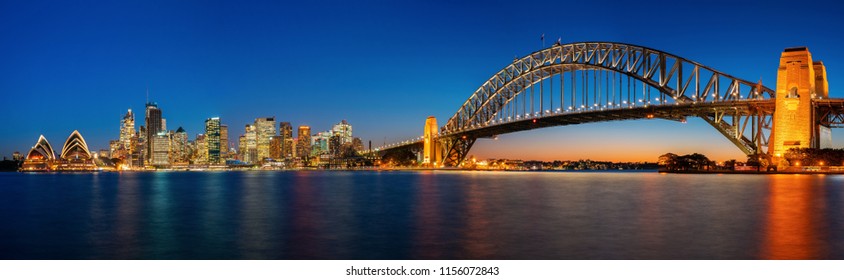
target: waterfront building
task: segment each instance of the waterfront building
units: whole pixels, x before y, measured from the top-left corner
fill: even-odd
[[[130,108],[129,108],[121,121],[121,125],[119,139],[120,146],[118,146],[116,150],[120,151],[118,155],[112,155],[112,158],[119,158],[123,160],[125,165],[130,166],[132,165],[132,157],[135,153],[136,147],[137,137],[135,129],[135,121],[134,114]]]
[[[341,122],[333,126],[332,132],[336,135],[339,135],[340,145],[350,143],[352,142],[352,127],[346,120],[342,120]]]
[[[30,150],[24,158],[24,162],[21,167],[21,171],[48,171],[53,170],[54,166],[55,154],[51,145],[43,135],[40,135],[35,145]]]
[[[21,161],[23,160],[23,156],[20,152],[16,151],[12,154],[13,161]]]
[[[62,171],[90,171],[95,169],[95,166],[93,162],[93,156],[89,150],[87,144],[81,134],[76,130],[74,130],[64,143],[58,162],[55,169]]]
[[[205,140],[207,147],[207,156],[206,156],[208,164],[217,164],[221,163],[220,150],[221,145],[220,134],[220,119],[221,118],[217,117],[206,119],[205,126]]]
[[[169,133],[162,131],[153,136],[151,143],[152,149],[152,155],[150,163],[156,167],[168,167],[170,164],[169,150],[170,150],[170,142]]]
[[[158,107],[156,103],[146,103],[145,128],[145,158],[150,158],[153,153],[154,149],[153,141],[151,141],[159,132],[163,131],[162,112]]]
[[[238,141],[238,159],[242,161],[242,162],[246,162],[245,160],[247,143],[246,136],[244,135],[240,135]]]
[[[185,130],[180,126],[173,135],[171,145],[172,155],[174,163],[188,163],[189,161],[190,150],[188,146],[188,135]]]
[[[330,140],[333,134],[330,130],[325,132],[320,132],[312,136],[311,155],[314,156],[318,156],[324,154],[329,154],[330,150],[330,146],[329,144]]]
[[[229,148],[228,127],[227,125],[221,123],[220,126],[220,156],[221,160],[220,161],[221,163],[225,163],[225,160],[228,159]]]
[[[275,121],[275,117],[268,117],[264,118],[259,118],[255,119],[254,125],[256,132],[256,141],[257,157],[255,161],[262,161],[267,158],[270,158],[270,145],[271,137],[276,135]]]
[[[279,160],[283,158],[281,155],[282,137],[280,136],[271,136],[270,147],[270,158],[277,160]]]
[[[109,147],[107,157],[112,158],[125,158],[125,150],[122,149],[122,143],[118,140],[110,140],[109,143]]]
[[[298,127],[297,141],[296,145],[297,150],[296,155],[301,158],[307,163],[311,150],[311,144],[310,127],[302,125]]]
[[[246,134],[246,147],[244,157],[244,161],[251,164],[257,163],[259,159],[257,157],[257,136],[256,127],[253,125],[246,125],[245,129],[246,131],[245,136]]]
[[[281,137],[281,157],[285,159],[292,159],[294,156],[294,145],[292,125],[288,122],[279,122],[279,134]]]
[[[202,134],[197,134],[195,142],[196,150],[193,163],[202,165],[203,164],[208,164],[208,147],[206,139],[206,135]]]

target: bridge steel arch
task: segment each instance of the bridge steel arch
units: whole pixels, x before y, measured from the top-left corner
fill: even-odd
[[[557,115],[576,115],[611,110],[622,110],[638,108],[660,108],[666,105],[687,109],[671,109],[675,114],[701,117],[748,155],[763,153],[762,147],[767,145],[768,139],[762,129],[770,130],[773,101],[775,91],[756,83],[741,79],[687,59],[661,51],[631,44],[608,42],[582,42],[580,43],[557,44],[513,61],[481,85],[463,104],[441,129],[440,138],[444,153],[444,166],[454,166],[462,162],[478,135],[473,133],[500,122],[502,109],[535,85],[553,77],[578,71],[597,70],[611,72],[631,78],[657,90],[662,97],[657,105],[639,100],[641,104],[597,104],[593,107],[577,107],[572,104],[566,109],[563,104],[565,99],[561,96],[560,107],[555,111],[543,110],[526,113],[523,118],[541,119]],[[749,123],[752,128],[750,135],[744,132]]]

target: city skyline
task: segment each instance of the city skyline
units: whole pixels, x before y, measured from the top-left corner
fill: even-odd
[[[366,9],[336,5],[302,4],[223,6],[207,5],[168,6],[158,10],[144,3],[115,4],[87,7],[68,6],[67,13],[39,12],[35,5],[7,3],[5,9],[0,24],[15,27],[0,31],[3,38],[18,38],[19,44],[0,46],[8,63],[1,66],[3,102],[12,106],[0,114],[6,121],[0,129],[0,153],[7,157],[17,151],[25,154],[41,133],[57,142],[79,129],[93,150],[106,149],[117,134],[120,119],[129,107],[138,113],[146,98],[164,107],[171,128],[184,127],[191,137],[204,131],[204,119],[217,116],[234,128],[266,115],[298,126],[327,129],[343,118],[356,125],[357,135],[375,146],[422,135],[426,117],[433,114],[442,125],[482,82],[516,57],[520,57],[542,47],[541,35],[548,46],[559,38],[566,42],[603,40],[629,42],[675,53],[751,81],[761,78],[765,86],[775,85],[777,59],[782,48],[804,44],[829,67],[831,97],[841,97],[839,72],[844,66],[844,57],[834,51],[842,39],[818,34],[834,34],[841,21],[824,2],[793,8],[780,3],[757,7],[752,3],[739,4],[768,14],[794,10],[818,15],[792,27],[787,23],[754,21],[753,16],[729,16],[728,10],[683,3],[682,8],[700,8],[724,20],[711,25],[692,25],[700,19],[671,14],[661,19],[679,23],[660,31],[625,26],[614,20],[593,26],[577,23],[573,29],[553,19],[531,18],[524,21],[504,17],[509,8],[507,3],[477,7],[466,3],[443,5],[417,3]],[[478,158],[515,158],[527,160],[574,160],[651,161],[667,151],[681,154],[699,152],[718,160],[744,159],[743,154],[702,120],[690,119],[686,124],[662,120],[622,121],[550,128],[504,135],[495,140],[480,139],[470,154]],[[424,18],[436,18],[431,28],[421,26],[419,13],[409,13],[413,9],[429,12]],[[62,112],[65,106],[84,109],[61,117],[37,112]],[[844,136],[840,130],[832,130],[835,147],[844,146]],[[736,25],[748,31],[724,34],[716,29]],[[324,65],[337,58],[343,58],[337,69],[326,69]],[[256,15],[252,18],[224,12],[229,8]],[[633,13],[642,11],[636,4],[617,3]],[[128,29],[125,34],[101,25],[113,23]],[[228,143],[235,143],[241,129],[232,129]],[[203,17],[186,12],[192,7],[204,10]],[[67,34],[49,30],[60,24],[67,27]],[[593,4],[576,4],[583,10],[599,8]],[[300,27],[294,24],[298,18],[314,25]],[[585,16],[573,12],[570,21],[583,20]],[[311,18],[324,10],[325,22]],[[276,19],[275,14],[293,15],[291,19]],[[386,67],[398,59],[402,67]],[[644,23],[658,24],[655,19],[643,18]],[[137,127],[146,116],[136,115]],[[38,104],[37,111],[25,105]],[[96,13],[108,8],[109,14]],[[810,26],[815,32],[802,31]],[[47,101],[33,102],[46,96]]]

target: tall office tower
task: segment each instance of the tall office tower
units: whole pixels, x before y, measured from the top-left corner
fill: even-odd
[[[297,148],[296,155],[301,158],[307,161],[310,153],[311,148],[311,144],[310,127],[308,126],[299,126],[298,130],[297,139],[297,145],[296,143]]]
[[[177,163],[185,163],[189,162],[189,157],[188,136],[184,129],[181,127],[179,127],[174,134],[172,138],[172,143],[171,145],[173,153],[173,161]]]
[[[323,154],[328,154],[330,151],[330,138],[334,135],[330,130],[325,132],[320,132],[314,135],[312,139],[313,143],[311,150],[311,155],[317,156]]]
[[[293,138],[292,125],[288,122],[279,122],[279,132],[282,139],[281,148],[281,157],[285,159],[289,159],[293,158],[294,149],[293,148],[294,143]]]
[[[135,151],[138,153],[133,153],[133,166],[144,167],[149,157],[148,153],[147,144],[147,128],[143,125],[139,127],[139,132],[136,136],[137,140],[136,145],[137,145]]]
[[[271,137],[276,135],[276,130],[275,126],[276,122],[274,117],[268,117],[264,118],[259,118],[255,119],[254,125],[256,130],[256,137],[257,157],[256,161],[262,161],[266,158],[270,158],[270,145]]]
[[[241,135],[240,137],[239,135],[238,148],[238,159],[241,161],[245,162],[246,151],[247,143],[246,137],[245,135]]]
[[[244,161],[251,164],[257,163],[259,159],[257,157],[257,136],[256,127],[253,125],[246,125],[245,129],[246,131],[245,136],[246,134],[246,149],[245,154]]]
[[[153,153],[154,149],[153,141],[151,141],[158,133],[162,131],[162,112],[155,103],[147,103],[146,106],[145,124],[146,132],[145,136],[146,158],[150,158]],[[151,162],[150,159],[146,161]]]
[[[220,164],[220,149],[221,145],[220,128],[220,119],[221,118],[217,117],[206,119],[205,126],[205,138],[208,152],[207,159],[208,164]]]
[[[152,151],[151,164],[157,167],[166,167],[170,165],[169,156],[169,148],[170,140],[167,132],[161,131],[152,137],[151,146],[153,147]]]
[[[350,143],[352,142],[352,127],[346,120],[342,120],[341,122],[335,125],[334,125],[332,130],[335,135],[339,135],[340,137],[340,145]]]
[[[282,137],[280,136],[272,136],[270,142],[270,158],[277,160],[282,159],[281,154],[281,149]]]
[[[220,124],[220,153],[221,163],[225,163],[225,161],[228,157],[229,148],[228,127],[228,126],[224,124]]]
[[[195,141],[196,149],[195,158],[193,164],[208,164],[208,148],[205,134],[198,134]]]
[[[121,127],[119,141],[121,146],[118,146],[118,150],[123,150],[123,152],[119,152],[119,156],[120,154],[124,160],[124,165],[131,166],[132,162],[131,158],[136,147],[136,143],[137,139],[136,136],[134,115],[131,109],[128,109],[121,122]]]

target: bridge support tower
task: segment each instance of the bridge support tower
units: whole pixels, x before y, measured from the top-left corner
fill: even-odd
[[[429,116],[426,120],[423,137],[424,139],[422,161],[423,165],[430,167],[438,167],[442,157],[442,153],[440,148],[438,136],[439,130],[435,116]]]
[[[828,84],[824,65],[819,61],[813,61],[810,53],[806,47],[786,48],[781,55],[777,76],[776,105],[773,121],[772,144],[768,152],[772,157],[772,163],[782,167],[786,164],[783,158],[786,152],[792,148],[819,148],[828,144],[820,142],[822,138],[829,138],[824,135],[830,133],[829,128],[819,124],[812,102],[815,99],[828,99]]]

